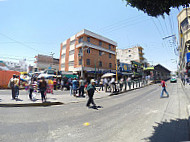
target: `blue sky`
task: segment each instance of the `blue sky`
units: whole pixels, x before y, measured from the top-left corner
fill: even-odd
[[[144,48],[145,56],[149,62],[155,64],[159,63],[171,70],[176,70],[176,64],[170,59],[175,59],[179,58],[174,53],[174,44],[172,44],[172,38],[165,40],[161,38],[174,34],[178,35],[177,22],[177,15],[180,11],[177,9],[172,9],[171,16],[165,16],[165,20],[161,17],[153,18],[136,9],[129,6],[126,7],[126,3],[121,0],[98,0],[94,1],[86,0],[0,0],[0,60],[16,60],[26,58],[29,63],[33,64],[34,56],[38,54],[44,54],[48,55],[52,52],[55,53],[54,57],[59,58],[60,47],[60,43],[67,39],[81,30],[85,28],[94,32],[100,34],[113,40],[118,43],[118,48],[129,48],[135,45],[140,45]]]

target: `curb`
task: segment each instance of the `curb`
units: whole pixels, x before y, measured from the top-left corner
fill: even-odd
[[[46,106],[58,105],[62,105],[65,103],[59,102],[45,102],[43,103],[32,103],[18,104],[8,103],[10,104],[0,104],[0,107],[31,107]]]
[[[189,125],[190,123],[190,105],[187,106],[188,119]]]

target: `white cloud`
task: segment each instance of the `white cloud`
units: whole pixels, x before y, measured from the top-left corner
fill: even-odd
[[[0,2],[4,1],[8,1],[6,0],[0,0]]]

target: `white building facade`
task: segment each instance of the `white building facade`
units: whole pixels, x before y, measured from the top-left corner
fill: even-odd
[[[19,60],[19,62],[8,61],[4,61],[4,62],[10,70],[12,70],[22,72],[27,72],[28,65],[27,64],[25,59],[23,60]]]
[[[121,63],[124,63],[131,64],[131,61],[135,61],[140,63],[144,63],[145,59],[143,56],[144,55],[143,50],[144,49],[140,46],[136,46],[131,48],[125,49],[118,49],[116,50],[117,54],[117,59],[119,59]]]

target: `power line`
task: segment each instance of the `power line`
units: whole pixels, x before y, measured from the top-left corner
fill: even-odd
[[[101,33],[103,30],[104,32],[109,32],[110,30],[112,31],[113,30],[119,28],[119,27],[123,27],[126,26],[126,24],[133,24],[135,22],[140,20],[142,20],[141,18],[144,18],[141,16],[141,18],[135,17],[133,18],[134,20],[130,20],[129,18],[128,21],[125,21],[124,23],[121,23],[116,25],[116,24],[113,24],[113,26],[108,26],[101,30]],[[132,18],[131,19],[132,19]],[[134,18],[135,18],[135,19]]]
[[[168,16],[169,22],[171,33],[172,35],[173,33],[173,29],[170,16]]]
[[[18,60],[22,60],[22,59],[11,57],[0,57],[1,59],[5,59]],[[28,59],[25,60],[28,61],[35,61],[35,58],[34,60]]]
[[[165,35],[165,32],[163,28],[159,19],[158,17],[157,20],[158,20],[162,30],[164,35]]]
[[[114,31],[122,29],[128,26],[132,26],[138,24],[142,22],[144,22],[151,19],[148,19],[150,18],[143,20],[142,21],[138,21],[138,22],[126,25],[125,25],[111,29],[107,31],[104,32],[106,33],[113,32]]]
[[[167,27],[165,18],[164,17],[164,22],[167,33],[169,36],[169,32]]]
[[[152,20],[157,30],[160,35],[161,39],[162,37],[162,35],[160,31],[153,18],[152,19]]]
[[[52,43],[46,42],[42,43],[44,42],[23,42],[21,43],[34,44],[58,44],[56,43]],[[19,42],[0,42],[0,44],[14,44]],[[28,45],[27,44],[27,46],[28,46]]]
[[[130,20],[132,19],[136,19],[141,16],[141,17],[143,16],[139,15],[137,16],[133,17],[135,16],[127,18],[123,20],[116,22],[113,24],[103,27],[99,29],[97,29],[97,31],[101,31],[108,28],[111,28],[116,25],[118,26],[118,24],[125,23]]]
[[[30,46],[23,43],[12,38],[2,33],[0,33],[1,36],[6,37],[6,38],[11,40],[21,45],[33,50],[39,53],[40,51]],[[44,51],[43,50],[43,52],[44,52]]]

